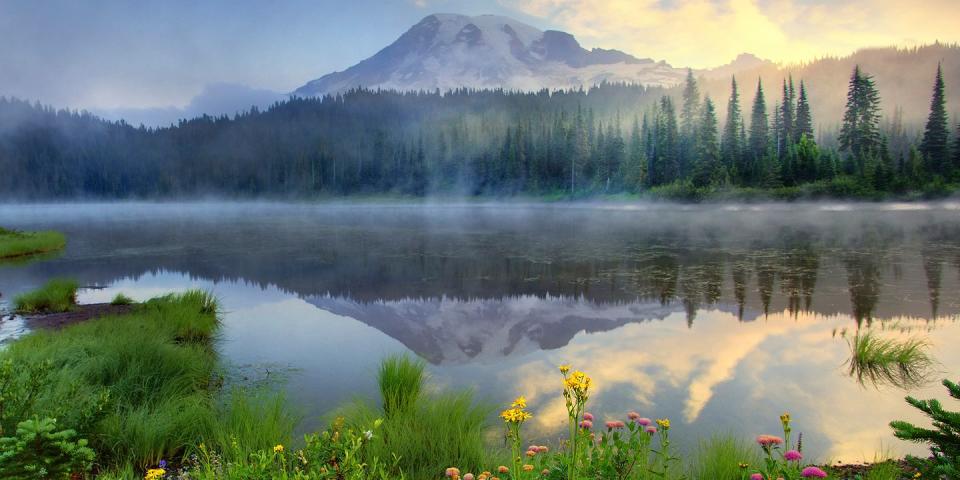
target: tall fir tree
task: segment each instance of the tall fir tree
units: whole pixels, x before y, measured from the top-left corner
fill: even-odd
[[[796,140],[799,144],[800,139],[805,135],[809,140],[814,141],[813,125],[813,121],[804,81],[800,80],[799,93],[796,110],[796,129],[795,127]]]
[[[950,169],[949,160],[949,130],[946,109],[945,86],[942,73],[942,67],[938,64],[936,76],[930,106],[930,111],[921,143],[920,150],[924,157],[927,170],[933,174],[946,175]]]
[[[718,140],[718,124],[715,109],[711,99],[707,97],[702,106],[700,120],[697,130],[696,153],[696,161],[693,173],[693,181],[696,186],[707,186],[719,180],[722,167],[720,161],[720,146]]]
[[[849,86],[845,111],[838,139],[841,151],[846,152],[849,156],[857,172],[863,174],[867,157],[879,153],[882,138],[879,130],[880,108],[880,97],[871,75],[863,74],[858,64],[852,73]]]
[[[741,142],[741,133],[743,129],[743,122],[740,104],[738,88],[736,80],[734,76],[731,81],[731,95],[728,102],[727,115],[722,137],[721,152],[722,164],[729,170],[738,170],[738,162],[743,153],[743,146]]]
[[[957,133],[954,144],[953,149],[953,166],[954,172],[960,172],[960,123],[958,123],[957,128]]]
[[[668,95],[661,98],[656,129],[656,167],[657,171],[656,184],[671,183],[679,178],[678,151],[678,129],[676,111],[672,100]]]
[[[680,113],[679,137],[678,142],[678,173],[683,176],[687,173],[695,155],[696,130],[699,119],[700,96],[699,87],[691,69],[688,69],[682,96],[682,109]]]
[[[777,150],[778,156],[786,155],[787,151],[795,142],[794,136],[795,124],[794,97],[795,96],[792,77],[790,75],[789,82],[784,78],[783,85],[782,102],[779,107],[778,114],[777,131]]]
[[[763,89],[762,82],[758,77],[757,88],[752,107],[749,143],[751,156],[750,161],[750,165],[744,165],[740,175],[746,178],[748,183],[752,183],[757,180],[758,167],[767,150],[769,141],[769,121]]]

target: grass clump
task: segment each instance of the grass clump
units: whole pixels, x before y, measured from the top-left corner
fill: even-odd
[[[693,452],[688,465],[688,479],[742,480],[745,470],[762,464],[762,458],[753,444],[732,435],[716,434],[701,441]]]
[[[7,259],[54,251],[62,249],[66,244],[66,240],[63,234],[54,231],[24,232],[6,229],[0,227],[0,259]]]
[[[862,384],[870,383],[876,386],[889,385],[907,389],[917,387],[926,383],[932,371],[935,361],[927,352],[928,344],[925,340],[919,339],[898,340],[881,338],[871,331],[857,333],[850,342],[851,356],[849,362],[849,374]]]
[[[120,306],[131,305],[135,303],[133,299],[126,295],[122,293],[117,293],[117,295],[111,300],[110,304],[116,306]]]
[[[76,294],[78,287],[77,281],[68,279],[55,279],[47,282],[44,286],[37,290],[19,295],[14,299],[14,308],[19,313],[33,314],[40,313],[53,313],[71,311],[76,305]]]

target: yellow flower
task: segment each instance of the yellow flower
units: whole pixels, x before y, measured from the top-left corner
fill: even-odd
[[[284,450],[284,448],[282,444],[279,444],[274,447],[273,448],[273,452],[276,453],[282,453]]]
[[[563,364],[559,366],[559,368],[560,372],[565,375],[569,372],[571,368],[571,364]]]
[[[508,423],[522,423],[531,418],[532,414],[520,408],[514,407],[502,411],[500,415],[503,420]]]
[[[662,430],[669,430],[670,426],[670,420],[665,418],[663,419],[658,419],[656,422],[661,429]]]
[[[577,396],[582,397],[587,394],[591,386],[592,379],[582,371],[576,371],[564,379],[564,389],[573,393]]]
[[[148,469],[144,478],[146,480],[157,480],[162,479],[165,475],[166,471],[161,468],[154,469]]]
[[[526,464],[522,467],[525,472],[529,472],[533,470],[534,468],[534,466],[530,464]]]
[[[517,397],[514,401],[511,406],[517,408],[523,409],[526,408],[526,401],[525,397],[521,395]]]

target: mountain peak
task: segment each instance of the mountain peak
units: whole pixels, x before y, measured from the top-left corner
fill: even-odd
[[[649,59],[639,59],[621,51],[596,48],[585,50],[571,33],[553,30],[544,31],[509,17],[494,15],[471,16],[448,13],[435,13],[428,15],[375,55],[342,72],[328,74],[297,89],[293,94],[301,96],[315,96],[340,92],[357,87],[392,89],[401,91],[467,88],[501,88],[517,90],[530,90],[587,87],[606,81],[668,86],[678,83],[683,79],[684,71]]]

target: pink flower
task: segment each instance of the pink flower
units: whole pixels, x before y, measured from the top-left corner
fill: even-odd
[[[460,474],[460,470],[455,467],[450,467],[446,469],[445,474],[448,477],[459,476]]]
[[[591,420],[584,420],[579,423],[580,428],[585,429],[590,429],[594,426]]]
[[[474,475],[471,473],[467,473],[463,476],[463,480],[474,480]]]
[[[605,423],[606,427],[606,428],[611,429],[623,428],[625,426],[624,422],[620,421],[609,421]]]
[[[805,478],[826,478],[828,474],[821,469],[814,466],[810,466],[803,469],[800,475]]]
[[[591,413],[587,412],[583,414],[583,419],[587,421],[591,421],[591,423],[594,419],[594,417]]]
[[[750,480],[764,480],[763,475],[759,473],[754,473],[749,476]]]
[[[635,420],[635,423],[642,426],[648,426],[652,424],[653,423],[651,419],[644,417],[642,417]]]
[[[640,414],[636,412],[630,412],[627,414],[627,418],[632,421],[635,421],[639,419],[640,418]]]
[[[653,434],[657,433],[657,431],[656,427],[652,426],[646,426],[645,431],[646,432],[652,435]]]
[[[537,450],[539,453],[545,453],[549,451],[549,448],[546,446],[539,446],[538,445]]]
[[[802,459],[803,457],[802,453],[796,450],[788,450],[784,455],[785,459],[789,461],[798,461]]]
[[[783,440],[779,437],[771,435],[760,435],[756,437],[757,443],[761,446],[766,448],[775,445],[779,445],[783,443]]]

